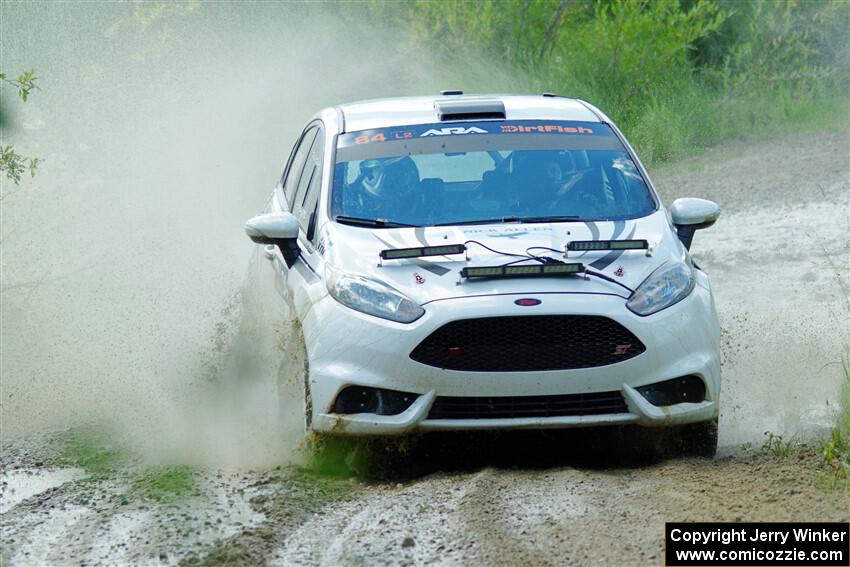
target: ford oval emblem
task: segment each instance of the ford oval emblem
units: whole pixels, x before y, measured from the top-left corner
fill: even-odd
[[[541,300],[533,298],[522,298],[514,301],[515,304],[521,306],[535,306],[541,304]]]

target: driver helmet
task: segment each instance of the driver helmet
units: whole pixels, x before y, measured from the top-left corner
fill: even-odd
[[[360,170],[361,182],[364,189],[371,197],[379,199],[404,197],[411,193],[414,187],[419,181],[418,169],[412,159],[408,156],[365,160],[360,163]]]

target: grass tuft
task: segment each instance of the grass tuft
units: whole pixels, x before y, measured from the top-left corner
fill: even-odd
[[[788,440],[784,440],[782,436],[769,431],[764,434],[768,437],[762,447],[762,451],[770,453],[779,458],[789,458],[799,453],[801,447],[799,442],[793,437]]]
[[[195,472],[191,467],[183,465],[158,468],[148,468],[143,466],[127,452],[116,445],[115,437],[109,430],[92,426],[68,430],[59,436],[60,455],[52,465],[82,468],[88,473],[87,480],[95,482],[111,478],[122,478],[130,480],[130,489],[123,499],[145,499],[160,502],[171,502],[195,493]]]
[[[850,496],[850,361],[845,360],[844,365],[845,380],[843,386],[843,392],[842,396],[843,408],[841,421],[831,432],[830,436],[822,443],[823,461],[826,471],[824,476],[825,483],[828,487],[841,489]]]
[[[134,481],[130,493],[142,498],[162,503],[173,502],[189,496],[197,494],[195,482],[195,471],[189,466],[182,465],[147,471]]]
[[[113,473],[116,469],[126,458],[125,454],[113,445],[108,434],[104,430],[91,427],[68,430],[59,436],[59,442],[61,446],[60,455],[55,464],[61,466],[67,466],[81,468],[88,473],[90,478],[102,478]]]

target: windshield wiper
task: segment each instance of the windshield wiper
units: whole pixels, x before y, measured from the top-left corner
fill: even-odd
[[[392,228],[417,227],[420,225],[415,225],[395,222],[382,219],[370,219],[338,215],[333,218],[337,222],[357,226],[368,226],[380,228]]]
[[[487,224],[512,223],[536,223],[559,222],[576,221],[581,217],[575,216],[562,216],[519,217],[515,216],[507,216],[491,219],[484,219],[465,221],[459,221],[434,224],[434,226],[447,226],[464,225]]]
[[[574,221],[579,219],[579,216],[570,216],[563,215],[559,216],[550,216],[528,217],[519,218],[517,222],[526,223],[538,223],[561,222]]]
[[[487,224],[522,222],[523,219],[521,219],[515,216],[507,216],[503,217],[490,219],[483,219],[464,221],[456,221],[436,224],[433,226],[447,226],[464,225]]]

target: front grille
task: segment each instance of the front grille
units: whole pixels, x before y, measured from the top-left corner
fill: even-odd
[[[451,370],[476,371],[536,371],[587,368],[607,365],[630,359],[644,352],[646,348],[636,336],[614,320],[601,316],[573,315],[541,315],[537,316],[491,317],[453,321],[436,330],[414,349],[410,356],[414,360],[423,364]]]
[[[428,415],[428,419],[471,419],[574,416],[625,413],[629,412],[622,396],[619,392],[603,392],[598,393],[539,396],[488,397],[437,397]]]

